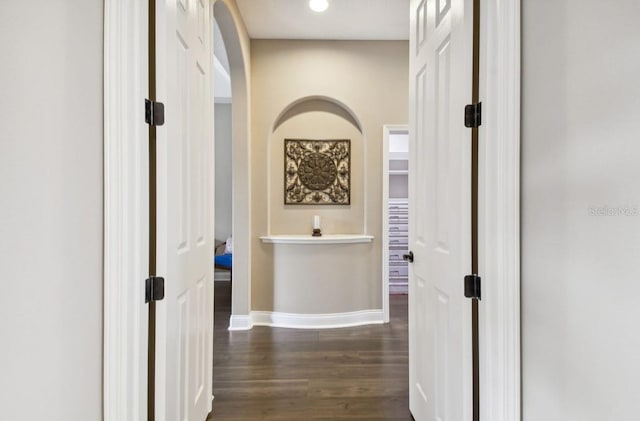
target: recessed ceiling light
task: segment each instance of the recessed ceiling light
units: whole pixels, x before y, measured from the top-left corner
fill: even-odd
[[[328,7],[328,0],[310,0],[309,2],[309,6],[313,11],[317,12],[321,12],[325,11]]]

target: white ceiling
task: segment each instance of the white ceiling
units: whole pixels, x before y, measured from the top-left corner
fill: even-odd
[[[408,40],[409,32],[409,0],[329,0],[329,8],[324,13],[315,13],[308,8],[308,0],[236,0],[251,38],[256,39],[310,39],[333,40]],[[231,103],[231,89],[228,60],[223,40],[216,23],[214,30],[215,72],[215,98],[218,103]]]
[[[329,7],[324,13],[315,13],[308,8],[308,0],[236,0],[250,37],[254,39],[313,39],[336,40],[409,40],[409,0],[329,0]]]

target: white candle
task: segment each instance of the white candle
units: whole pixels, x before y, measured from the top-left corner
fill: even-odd
[[[320,229],[320,216],[316,215],[314,217],[313,228],[316,229]]]

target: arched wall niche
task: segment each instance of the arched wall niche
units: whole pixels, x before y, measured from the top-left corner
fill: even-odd
[[[322,231],[326,234],[364,234],[366,230],[366,196],[365,181],[367,170],[366,138],[360,120],[353,110],[343,102],[337,99],[325,96],[308,96],[292,102],[284,108],[275,119],[269,136],[268,155],[269,168],[268,175],[268,234],[311,234],[313,215],[320,215]],[[351,181],[350,190],[351,200],[349,205],[284,205],[284,141],[288,139],[349,139],[351,144]]]
[[[317,96],[310,96],[298,99],[290,104],[279,114],[274,123],[271,134],[277,130],[279,126],[295,116],[305,113],[316,111],[330,113],[340,117],[352,124],[363,135],[362,124],[352,109],[342,102],[334,98],[319,95]]]

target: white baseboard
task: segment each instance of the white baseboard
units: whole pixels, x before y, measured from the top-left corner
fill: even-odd
[[[254,311],[248,316],[231,316],[230,325],[229,330],[246,330],[250,329],[254,326],[263,326],[304,329],[324,329],[350,327],[372,324],[380,324],[384,323],[384,312],[381,310],[366,310],[346,313],[316,314],[298,314],[262,311]]]
[[[248,330],[254,326],[251,322],[251,317],[248,315],[232,315],[230,318],[229,326],[228,330],[233,331]]]

